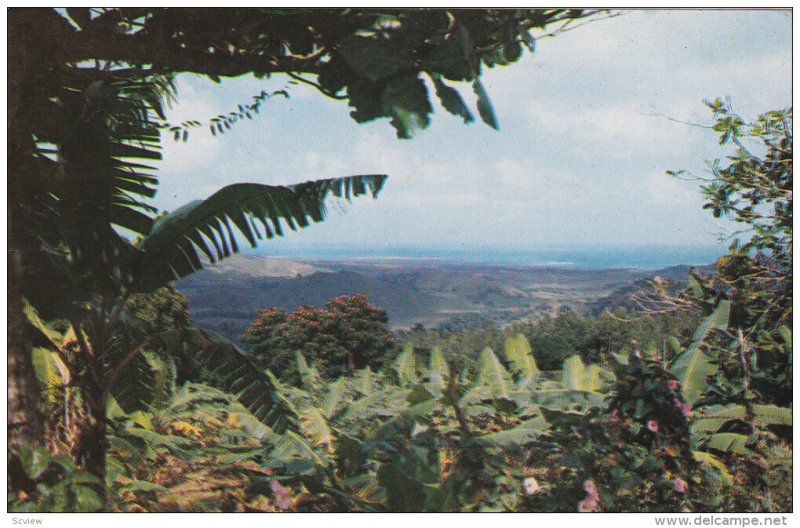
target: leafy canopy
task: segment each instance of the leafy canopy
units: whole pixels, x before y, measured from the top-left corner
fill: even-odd
[[[343,374],[367,367],[380,368],[396,347],[396,343],[386,328],[388,320],[386,312],[367,302],[365,295],[359,294],[351,296],[343,295],[332,299],[321,309],[303,305],[288,313],[282,310],[270,309],[261,310],[242,338],[250,347],[249,354],[259,365],[276,373],[284,380],[298,382],[303,369],[296,366],[295,355],[299,350],[307,361],[326,378],[332,379]]]
[[[707,162],[711,175],[703,178],[702,191],[707,201],[704,207],[711,210],[715,217],[729,217],[741,228],[733,234],[729,252],[715,263],[717,274],[709,277],[694,275],[688,293],[708,314],[728,303],[730,316],[727,320],[724,336],[718,346],[723,383],[716,389],[727,398],[757,400],[784,405],[792,401],[792,355],[791,330],[793,311],[793,156],[792,141],[793,112],[791,108],[763,113],[750,121],[736,113],[730,101],[717,100],[707,103],[714,116],[713,130],[720,134],[719,145],[734,149],[723,158]],[[670,173],[680,177],[688,174],[684,170]]]
[[[433,110],[423,76],[429,78],[444,109],[470,122],[474,117],[460,95],[448,82],[471,82],[480,118],[492,127],[499,126],[487,94],[479,79],[483,68],[514,63],[521,57],[524,46],[533,52],[535,41],[530,30],[554,26],[557,31],[575,21],[595,15],[597,11],[573,9],[478,9],[304,9],[236,8],[216,9],[124,8],[106,9],[70,8],[62,12],[51,10],[14,10],[10,19],[12,34],[23,46],[46,50],[46,60],[58,64],[95,60],[128,65],[146,72],[168,74],[190,72],[205,75],[216,81],[223,77],[253,74],[262,78],[278,73],[288,73],[298,82],[310,84],[329,97],[348,100],[352,118],[359,122],[388,117],[400,138],[408,138],[415,130],[427,127]],[[219,116],[210,128],[223,132],[224,116]],[[172,130],[178,134],[198,123],[183,123]],[[50,36],[45,43],[38,37],[44,32]],[[30,29],[39,30],[34,34],[25,34]]]

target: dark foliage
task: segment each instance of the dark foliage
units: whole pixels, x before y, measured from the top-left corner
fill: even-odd
[[[379,370],[397,349],[397,344],[386,328],[387,320],[386,312],[368,303],[364,295],[342,295],[327,302],[324,308],[302,306],[288,313],[277,309],[262,310],[243,336],[242,341],[250,346],[249,354],[261,366],[272,371],[284,380],[298,383],[300,379],[296,366],[296,352],[301,352],[310,364],[317,368],[322,375],[329,379],[369,366]]]

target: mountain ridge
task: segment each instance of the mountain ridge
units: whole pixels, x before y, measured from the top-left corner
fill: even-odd
[[[689,266],[672,266],[659,270],[615,269],[585,270],[547,266],[501,265],[421,259],[355,259],[345,260],[297,259],[239,255],[178,282],[175,286],[189,299],[191,317],[198,323],[235,340],[242,334],[260,309],[273,307],[288,311],[305,304],[321,307],[331,298],[345,294],[365,293],[370,302],[387,311],[390,329],[399,329],[421,324],[430,328],[441,326],[481,324],[489,321],[504,324],[521,319],[533,319],[555,312],[565,306],[584,314],[595,313],[605,306],[620,305],[624,295],[635,290],[643,279],[657,275],[674,280],[688,277]]]

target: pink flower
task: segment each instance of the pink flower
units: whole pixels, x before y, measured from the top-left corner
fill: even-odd
[[[646,428],[650,431],[656,434],[659,430],[659,425],[657,421],[653,420],[649,420],[646,425]]]
[[[526,495],[533,495],[542,489],[536,479],[532,477],[529,477],[524,479],[523,483],[523,487]]]
[[[691,404],[685,403],[680,403],[680,408],[685,417],[688,418],[691,416],[692,408]]]
[[[586,480],[583,484],[583,488],[587,495],[587,499],[592,498],[596,499],[599,497],[598,490],[596,483],[592,480]]]
[[[679,384],[678,380],[668,380],[667,385],[668,386],[669,390],[674,391],[678,390]]]
[[[676,477],[673,481],[673,488],[679,493],[684,493],[687,491],[688,487],[687,483],[682,479],[678,477]]]
[[[273,493],[275,504],[278,509],[283,510],[288,510],[291,506],[291,496],[287,489],[281,485],[277,480],[271,480],[269,485]]]
[[[609,416],[609,420],[612,422],[618,422],[620,421],[619,410],[617,409],[612,410],[612,411]]]
[[[596,483],[592,480],[585,480],[583,484],[583,488],[587,495],[585,498],[578,503],[578,512],[596,512],[597,510],[600,498]]]

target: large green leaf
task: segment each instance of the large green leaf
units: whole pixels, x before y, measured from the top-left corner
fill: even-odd
[[[341,420],[361,420],[367,418],[380,418],[391,417],[404,410],[409,406],[407,399],[411,390],[388,386],[384,386],[382,389],[376,390],[362,398],[352,401],[341,415]]]
[[[191,459],[197,455],[197,451],[192,440],[177,435],[163,434],[133,425],[132,422],[128,422],[123,429],[116,432],[117,441],[122,440],[124,445],[132,446],[134,442],[138,439],[142,441],[144,446],[149,448],[156,447],[162,447],[166,449],[176,456],[185,459]]]
[[[45,324],[41,319],[33,306],[26,302],[24,302],[23,311],[29,325],[29,331],[33,333],[33,339],[35,345],[45,346],[51,349],[59,349],[64,339],[60,334]]]
[[[448,377],[450,373],[450,368],[442,352],[440,347],[436,346],[431,350],[429,362],[429,372],[438,374],[442,378]]]
[[[393,368],[397,375],[399,384],[401,387],[416,382],[416,370],[415,357],[413,347],[410,343],[405,344],[402,352],[395,360]]]
[[[411,138],[416,130],[427,128],[429,121],[429,115],[432,110],[428,97],[427,89],[423,80],[413,75],[400,75],[389,80],[384,89],[381,98],[381,105],[385,114],[392,116],[391,123],[397,131],[397,137],[405,139]]]
[[[309,407],[300,414],[302,430],[304,434],[311,442],[315,446],[325,446],[327,450],[332,450],[333,446],[333,434],[323,413],[317,407]]]
[[[510,376],[500,361],[491,349],[487,348],[482,351],[478,361],[478,372],[475,387],[482,388],[488,388],[492,397],[497,397],[508,398],[510,389],[509,386]]]
[[[206,404],[217,403],[227,405],[233,398],[222,390],[198,383],[186,383],[177,389],[170,402],[170,410],[177,411],[185,410],[200,404]]]
[[[752,407],[756,425],[764,426],[769,425],[784,425],[791,426],[793,423],[793,412],[792,408],[781,407],[770,404],[754,404]]]
[[[327,465],[325,461],[302,436],[292,431],[287,431],[286,433],[274,439],[273,448],[269,455],[265,465],[269,467],[282,467],[292,474],[294,468],[298,469],[311,470],[315,467],[324,467]],[[311,466],[298,463],[302,461],[308,462]]]
[[[552,409],[564,409],[579,412],[584,412],[590,408],[602,406],[605,402],[606,396],[599,393],[580,390],[542,390],[540,391],[534,391],[531,395],[532,402],[538,405]]]
[[[715,373],[717,369],[711,359],[704,351],[702,345],[711,332],[716,329],[723,329],[727,327],[730,313],[730,300],[721,300],[715,309],[701,324],[696,331],[688,348],[676,358],[671,367],[672,371],[681,382],[681,390],[685,401],[691,404],[696,403],[706,391],[708,384],[707,378]]]
[[[111,388],[110,393],[124,412],[128,414],[138,410],[148,410],[163,407],[171,398],[175,391],[176,371],[174,361],[169,354],[160,355],[150,350],[143,350],[130,359],[130,360],[120,372]]]
[[[751,439],[746,435],[735,433],[717,433],[712,435],[705,444],[707,448],[748,456],[754,456],[754,452],[747,447],[747,445]]]
[[[33,448],[24,444],[20,449],[19,456],[23,469],[30,479],[35,479],[41,475],[47,468],[51,461],[51,457],[45,448]]]
[[[613,372],[604,369],[596,364],[592,364],[587,367],[585,375],[585,390],[596,392],[600,392],[608,388],[610,383],[612,383],[616,378]]]
[[[466,124],[474,121],[474,117],[467,107],[458,91],[444,83],[439,75],[432,75],[437,96],[445,110],[454,115],[461,116]]]
[[[376,376],[368,366],[363,369],[360,369],[355,372],[354,380],[354,387],[361,395],[369,395],[373,393],[373,389],[374,379]]]
[[[57,389],[65,387],[70,382],[71,376],[67,366],[58,354],[47,348],[43,347],[35,347],[32,351],[32,361],[36,377],[45,389],[50,400],[55,403],[58,394]]]
[[[334,416],[335,412],[340,406],[346,390],[346,383],[344,377],[339,377],[337,380],[329,384],[329,387],[322,404],[322,411],[324,416],[329,419]]]
[[[479,79],[475,79],[473,83],[473,89],[477,97],[477,106],[481,119],[488,125],[498,131],[499,126],[494,109],[490,100],[488,94]]]
[[[563,387],[568,390],[582,390],[586,372],[586,368],[579,355],[573,355],[566,359],[563,365],[561,382]]]
[[[296,364],[298,372],[300,375],[303,386],[308,390],[313,390],[322,384],[322,379],[319,373],[315,367],[310,367],[301,351],[297,350],[296,353]]]
[[[699,462],[713,468],[719,472],[722,482],[728,486],[732,486],[734,482],[733,478],[724,462],[717,457],[709,453],[701,451],[694,451],[693,454],[694,459]]]
[[[537,416],[521,423],[512,428],[502,431],[496,432],[481,436],[478,439],[500,447],[505,447],[511,445],[524,445],[532,442],[536,440],[538,436],[549,429],[550,425],[542,416]]]
[[[743,405],[731,404],[724,406],[713,406],[703,409],[691,427],[693,433],[714,433],[718,431],[728,422],[733,420],[748,421],[748,409]],[[751,406],[752,418],[756,425],[762,427],[772,425],[792,425],[792,409],[772,405],[756,404]]]
[[[714,406],[703,408],[699,413],[697,418],[691,427],[692,433],[711,433],[719,431],[724,424],[732,420],[745,420],[747,416],[747,411],[744,405],[731,404],[724,406]]]
[[[505,342],[505,355],[515,376],[518,381],[518,385],[525,386],[534,381],[539,377],[539,370],[532,352],[530,345],[524,335],[518,334],[512,337],[508,337]]]
[[[578,355],[573,355],[565,360],[563,366],[561,383],[564,389],[591,392],[600,392],[608,382],[613,380],[613,374],[601,368],[599,365],[593,364],[586,366]]]
[[[213,332],[194,328],[187,332],[186,340],[189,347],[188,358],[203,370],[210,372],[213,376],[214,385],[235,395],[238,401],[258,419],[278,434],[288,429],[298,431],[297,413],[289,401],[281,394],[276,381],[265,374],[240,350],[233,343]]]
[[[190,274],[202,268],[201,253],[211,263],[239,250],[235,229],[255,248],[257,241],[283,235],[285,226],[295,230],[323,220],[326,213],[325,200],[331,194],[348,200],[369,192],[373,197],[377,196],[386,178],[382,175],[367,175],[315,181],[289,186],[273,186],[250,183],[230,185],[218,191],[208,198],[187,204],[156,222],[151,232],[142,242],[134,262],[136,288],[149,290]]]
[[[365,446],[372,447],[382,445],[388,441],[410,436],[417,420],[423,417],[429,417],[440,404],[435,398],[429,398],[421,402],[410,406],[401,412],[395,414],[385,422],[378,425],[369,432],[364,439]]]

